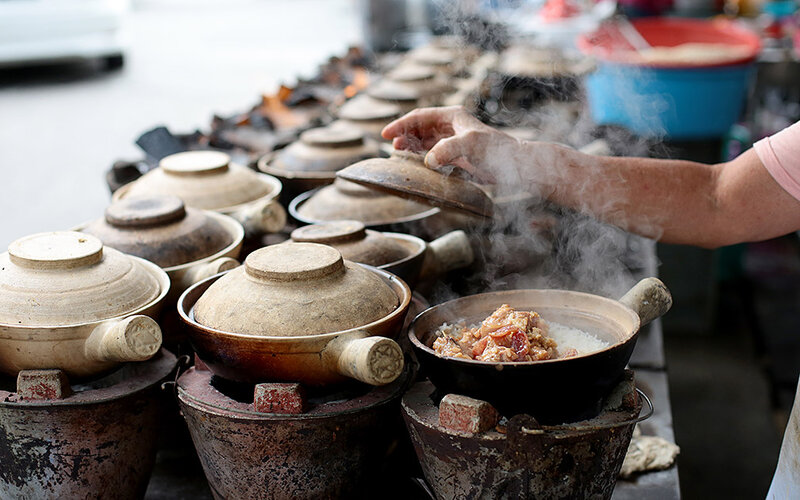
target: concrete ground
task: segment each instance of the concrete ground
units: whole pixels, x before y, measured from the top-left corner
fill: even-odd
[[[102,175],[116,158],[140,158],[141,154],[132,141],[154,125],[162,124],[177,132],[207,128],[213,113],[227,114],[250,108],[263,92],[273,93],[281,81],[292,82],[297,74],[313,74],[317,65],[333,54],[340,54],[360,39],[355,0],[219,0],[136,0],[124,26],[129,45],[123,70],[107,74],[91,64],[0,70],[0,171],[2,178],[0,249],[18,237],[35,232],[64,229],[101,215],[110,198]]]
[[[127,21],[130,44],[123,70],[107,74],[91,64],[0,71],[0,171],[2,178],[0,249],[17,237],[40,231],[62,229],[99,216],[110,198],[102,175],[114,160],[141,156],[133,141],[141,132],[161,123],[178,132],[207,127],[213,112],[224,114],[249,108],[262,92],[271,92],[281,80],[291,81],[296,74],[309,73],[329,55],[342,52],[350,42],[358,42],[359,32],[356,0],[233,0],[213,2],[209,0],[137,1]],[[794,296],[785,291],[786,282],[767,272],[773,282],[761,280],[754,288],[761,317],[772,318],[773,339],[763,342],[742,314],[744,301],[740,288],[722,289],[714,308],[725,321],[704,321],[709,307],[697,307],[686,322],[678,315],[666,318],[667,350],[677,440],[683,451],[679,460],[684,498],[763,498],[774,468],[780,437],[780,424],[773,419],[772,402],[787,409],[786,391],[772,392],[768,373],[786,387],[796,375],[793,353]],[[765,371],[765,343],[771,346],[772,358],[784,358],[780,375]],[[669,266],[685,266],[686,260],[665,260],[664,274],[670,275]],[[696,331],[686,325],[699,323],[705,326]]]

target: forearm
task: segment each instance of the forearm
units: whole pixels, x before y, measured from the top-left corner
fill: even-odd
[[[571,149],[557,146],[529,143],[524,146],[533,165],[528,171],[541,174],[532,180],[532,189],[538,190],[552,202],[586,213],[635,233],[669,243],[688,244],[710,247],[774,236],[791,227],[784,224],[764,225],[758,207],[748,207],[747,196],[742,193],[754,188],[722,174],[728,164],[709,165],[686,161],[590,156]]]

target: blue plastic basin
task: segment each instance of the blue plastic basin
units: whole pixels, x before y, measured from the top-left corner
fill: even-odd
[[[598,62],[598,69],[587,78],[587,89],[591,115],[596,123],[621,125],[642,136],[649,137],[666,137],[674,139],[697,139],[724,136],[741,115],[755,67],[752,63],[738,65],[701,68],[657,68]]]

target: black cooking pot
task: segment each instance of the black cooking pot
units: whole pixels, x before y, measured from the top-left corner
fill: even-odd
[[[655,278],[648,278],[640,282],[618,301],[591,294],[561,290],[516,290],[486,293],[456,299],[430,308],[415,318],[408,330],[409,338],[422,369],[436,387],[439,394],[457,393],[488,401],[503,415],[529,414],[544,424],[566,423],[593,417],[599,413],[602,400],[619,381],[634,348],[640,327],[665,313],[672,304],[671,295],[662,282]],[[608,342],[610,346],[599,351],[568,358],[528,362],[489,362],[438,356],[431,347],[436,337],[436,331],[444,323],[478,324],[502,304],[509,304],[516,309],[537,311],[543,319],[589,332]]]

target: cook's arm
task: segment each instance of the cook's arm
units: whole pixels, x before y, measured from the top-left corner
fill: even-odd
[[[555,203],[593,214],[601,219],[629,230],[664,242],[714,247],[746,241],[756,241],[778,236],[800,229],[800,203],[780,186],[764,167],[755,151],[751,149],[728,163],[709,165],[689,161],[615,157],[592,157],[570,149],[542,143],[522,144],[532,159],[526,167],[533,173],[549,169],[541,167],[539,158],[551,156],[560,167],[552,170],[544,187],[546,196]]]
[[[569,148],[550,143],[521,141],[481,123],[462,108],[433,108],[414,111],[384,128],[384,137],[393,138],[395,147],[412,149],[417,144],[430,149],[425,160],[432,169],[445,165],[457,165],[485,180],[539,194],[558,204],[592,214],[600,219],[634,232],[666,242],[713,247],[744,241],[762,240],[800,229],[800,203],[776,183],[752,149],[730,162],[716,165],[676,160],[589,156]]]

